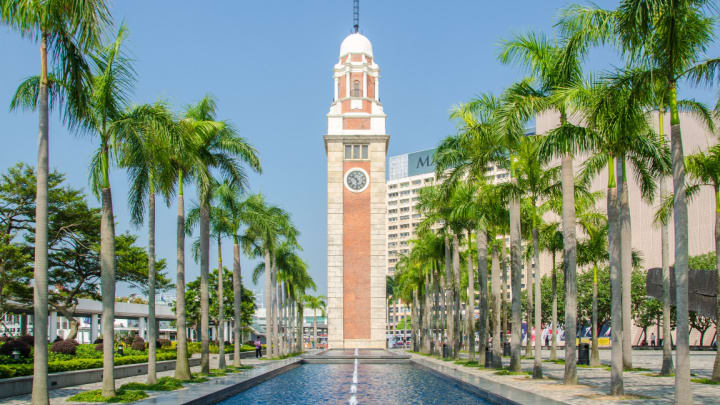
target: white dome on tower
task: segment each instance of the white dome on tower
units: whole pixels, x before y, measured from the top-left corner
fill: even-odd
[[[372,46],[370,42],[366,37],[361,34],[357,33],[353,33],[344,39],[341,45],[340,50],[340,57],[350,53],[356,54],[357,53],[363,53],[371,57],[373,56]]]

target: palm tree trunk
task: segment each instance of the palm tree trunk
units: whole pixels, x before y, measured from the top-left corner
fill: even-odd
[[[672,357],[671,326],[670,328],[672,299],[670,289],[670,272],[669,268],[670,264],[669,255],[669,225],[665,222],[661,227],[661,245],[662,267],[663,299],[663,360],[660,375],[669,376],[674,373],[674,367]],[[661,178],[659,183],[661,199],[665,197],[666,191],[666,178]]]
[[[500,369],[502,368],[502,349],[503,341],[501,335],[501,331],[502,327],[501,322],[501,307],[500,268],[498,247],[494,245],[492,249],[491,266],[492,292],[493,299],[492,302],[492,311],[494,319],[493,325],[492,352],[492,367]]]
[[[200,209],[200,250],[201,284],[200,289],[201,325],[201,373],[209,373],[210,369],[209,346],[209,202],[204,197]]]
[[[432,285],[431,270],[426,270],[425,275],[425,293],[424,297],[425,303],[425,309],[423,315],[423,328],[422,353],[431,354],[432,326],[431,324],[433,307],[432,302]]]
[[[615,159],[611,156],[608,162],[608,183],[607,201],[608,223],[608,242],[610,273],[611,293],[611,381],[610,395],[624,395],[623,370],[623,352],[622,348],[623,342],[622,303],[621,248],[621,233],[619,217],[619,208],[618,193],[615,176]]]
[[[272,342],[272,329],[271,325],[272,321],[272,278],[271,271],[272,273],[270,253],[268,248],[264,248],[265,284],[265,295],[266,323],[265,327],[266,345],[266,350],[268,357],[273,358],[274,354]]]
[[[103,311],[102,315],[103,337],[103,377],[102,396],[107,397],[115,397],[114,372],[114,309],[115,287],[115,238],[111,190],[108,182],[106,187],[102,189],[101,245],[101,283]]]
[[[535,317],[535,342],[534,353],[535,355],[533,369],[533,378],[538,379],[543,377],[542,366],[542,356],[541,352],[542,344],[541,301],[541,280],[539,266],[539,232],[536,225],[532,230],[533,242],[535,271],[534,272],[535,306],[534,305]],[[528,289],[530,289],[530,284],[528,284]]]
[[[466,322],[467,348],[469,355],[469,361],[475,361],[475,343],[474,320],[475,296],[475,286],[472,251],[472,233],[468,230],[468,287],[467,291],[468,297],[466,311]]]
[[[460,274],[460,261],[459,242],[457,234],[453,233],[452,246],[453,276],[453,280],[454,286],[452,287],[453,299],[453,343],[451,349],[453,358],[457,358],[459,356],[460,346],[462,341],[460,327],[461,324],[460,319],[461,315],[460,306],[460,287],[461,283]]]
[[[556,254],[554,250],[552,253],[552,306],[551,345],[550,360],[554,361],[557,360],[557,292],[557,285],[556,262]]]
[[[222,262],[222,250],[221,237],[219,234],[217,238],[218,260],[218,289],[217,293],[218,297],[218,338],[219,362],[218,366],[221,370],[226,368],[225,349],[224,343],[225,339],[224,298],[224,291],[223,286],[224,282],[223,277],[224,274]]]
[[[34,259],[33,318],[34,349],[33,364],[32,399],[32,405],[49,405],[48,382],[48,341],[47,337],[48,323],[48,192],[49,148],[48,144],[49,130],[49,122],[47,52],[47,34],[43,33],[41,37],[41,75],[38,98],[39,123],[37,169],[36,178],[36,219]]]
[[[239,238],[236,234],[234,237],[233,254],[233,282],[234,298],[233,302],[234,326],[234,337],[233,341],[234,345],[233,350],[234,354],[233,361],[233,367],[240,367],[242,364],[240,360],[240,348],[242,343],[241,339],[242,327],[242,280],[240,256],[240,249]]]
[[[562,223],[564,246],[563,262],[565,273],[565,289],[566,293],[565,302],[565,361],[564,384],[577,384],[576,348],[577,302],[576,257],[576,227],[573,160],[569,153],[562,156],[561,169],[562,207]]]
[[[148,365],[147,384],[155,384],[157,381],[156,368],[156,358],[157,324],[155,314],[155,277],[156,279],[155,268],[155,194],[151,183],[150,187],[148,211],[148,321],[149,325],[148,332]]]
[[[512,313],[511,356],[510,369],[513,371],[521,371],[521,348],[522,344],[521,337],[521,293],[522,265],[520,211],[520,201],[514,198],[510,202],[510,221],[511,263]]]
[[[455,314],[453,308],[454,304],[453,287],[453,275],[451,265],[451,259],[452,261],[449,237],[445,236],[444,241],[445,263],[446,276],[445,279],[445,311],[447,314],[447,319],[446,328],[448,352],[449,352],[451,357],[454,346],[454,341],[455,337],[454,332],[454,320]]]
[[[277,268],[276,259],[273,254],[271,258],[271,276],[272,312],[271,310],[272,315],[271,319],[273,348],[273,356],[280,356],[279,338],[278,333],[279,333],[278,316],[279,311],[277,277]]]
[[[597,273],[598,269],[597,264],[593,264],[593,288],[592,311],[592,344],[589,365],[595,367],[600,366],[598,342],[598,294]]]
[[[718,289],[716,299],[716,329],[715,333],[717,337],[720,337],[718,330],[720,326],[720,190],[717,184],[715,186],[716,209],[715,216],[715,248],[716,270],[718,273]],[[716,352],[712,376],[712,380],[717,382],[720,381],[720,349],[716,347]],[[720,347],[720,341],[718,345]]]
[[[317,348],[319,347],[318,343],[317,326],[317,313],[316,315],[317,308],[313,308],[313,348]]]
[[[485,363],[485,352],[487,345],[487,328],[486,328],[488,316],[488,282],[487,278],[488,274],[487,263],[487,232],[483,229],[478,229],[476,241],[477,249],[478,271],[479,295],[479,328],[478,363],[484,367]]]
[[[418,292],[417,288],[413,288],[413,300],[411,310],[412,333],[413,347],[413,351],[417,351],[418,347],[418,341],[419,335],[418,331],[419,309]]]
[[[683,148],[677,102],[676,84],[674,80],[670,80],[671,104],[671,143],[673,178],[674,194],[674,211],[675,263],[676,299],[677,324],[676,331],[676,362],[675,387],[675,403],[688,404],[692,402],[692,395],[690,389],[689,335],[688,292],[688,223],[687,200],[685,185],[685,169]]]
[[[177,262],[176,299],[177,351],[175,374],[175,378],[182,380],[189,380],[191,377],[188,357],[187,354],[187,333],[185,298],[185,272],[184,268],[185,254],[185,232],[184,227],[185,221],[183,187],[183,173],[180,169],[178,176],[177,226],[176,241],[177,246],[176,257]]]
[[[629,197],[626,167],[624,157],[620,157],[617,173],[618,178],[620,205],[620,211],[619,215],[621,236],[621,259],[622,289],[623,335],[623,367],[627,370],[632,369],[632,329],[631,296],[632,258],[632,246],[631,221],[629,203]]]
[[[501,326],[502,339],[501,344],[501,349],[504,355],[504,345],[507,339],[508,324],[507,313],[507,292],[509,281],[507,261],[508,261],[505,246],[504,234],[501,243],[501,253],[500,262],[502,269],[502,285],[501,314],[502,319]]]
[[[532,356],[532,344],[531,339],[533,323],[533,292],[532,269],[532,260],[529,256],[526,260],[526,281],[527,303],[527,311],[526,354],[527,358]]]

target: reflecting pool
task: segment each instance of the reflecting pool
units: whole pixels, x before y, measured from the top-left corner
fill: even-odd
[[[483,400],[449,380],[444,379],[410,364],[351,364],[304,364],[258,385],[222,402],[223,405],[256,404],[419,404],[487,404]]]

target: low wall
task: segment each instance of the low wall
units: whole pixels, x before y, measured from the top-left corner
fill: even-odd
[[[101,367],[95,369],[77,370],[65,372],[51,373],[48,376],[48,387],[50,390],[60,388],[98,382],[102,381],[103,371]],[[33,375],[4,379],[0,379],[0,398],[4,398],[32,393],[32,385]],[[124,365],[115,367],[115,378],[118,379],[147,374],[147,363],[138,363],[136,364]],[[156,367],[156,372],[174,370],[176,365],[176,360],[168,360],[166,361],[158,361]],[[189,359],[190,367],[195,367],[200,365],[200,357],[194,357]],[[254,357],[254,352],[241,352],[241,358],[250,358]],[[232,361],[233,355],[229,354],[226,357]],[[210,354],[211,357],[217,358],[218,354]]]

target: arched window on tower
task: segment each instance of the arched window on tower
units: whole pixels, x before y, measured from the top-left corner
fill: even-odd
[[[355,80],[354,82],[353,80],[352,97],[361,97],[362,95],[361,83],[359,80]]]

